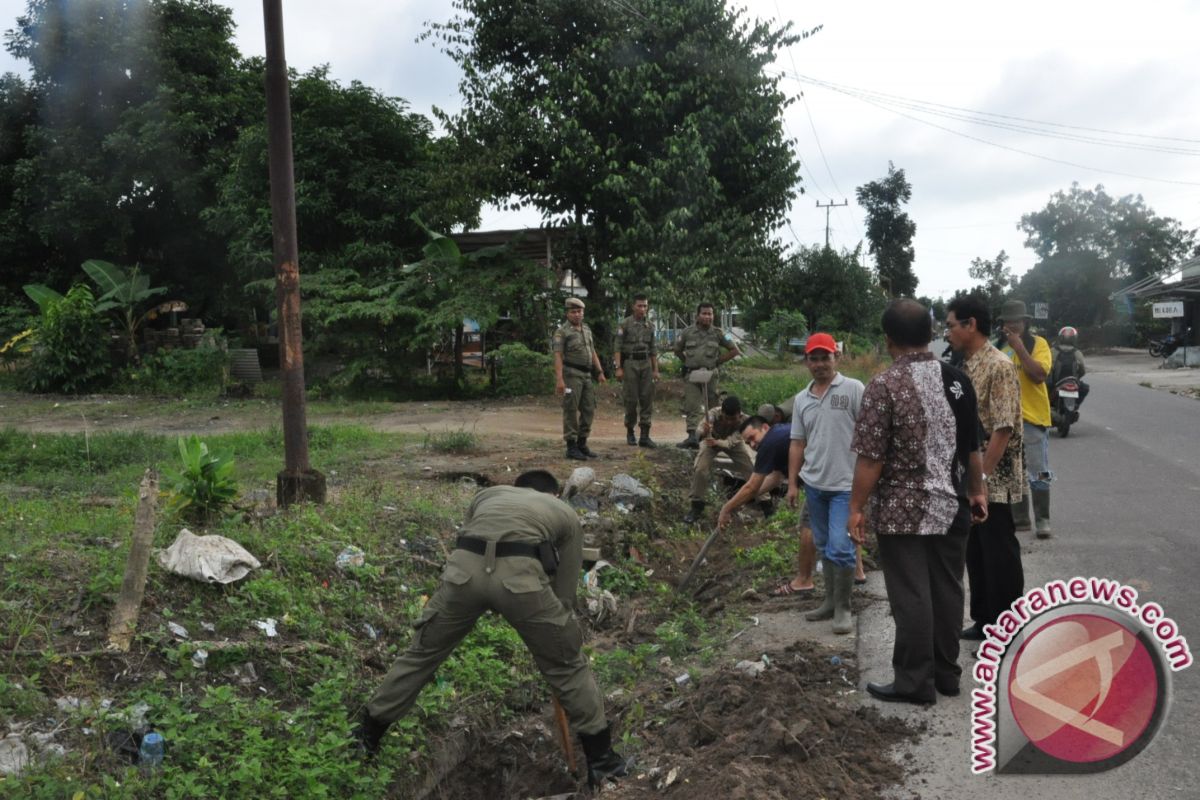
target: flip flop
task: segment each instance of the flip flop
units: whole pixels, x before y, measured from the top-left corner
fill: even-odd
[[[791,586],[791,580],[786,580],[781,584],[770,592],[769,596],[775,598],[780,598],[792,596],[802,597],[811,594],[815,591],[815,587],[810,587],[801,589],[797,589]]]
[[[867,577],[861,578],[857,578],[857,576],[854,580],[854,586],[861,586],[866,585],[867,581]]]

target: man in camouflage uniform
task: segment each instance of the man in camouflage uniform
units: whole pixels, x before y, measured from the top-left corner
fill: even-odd
[[[599,457],[587,445],[596,405],[596,398],[592,377],[593,369],[602,385],[607,382],[595,349],[591,329],[583,322],[584,304],[577,296],[566,299],[566,321],[553,335],[552,346],[556,379],[556,393],[562,398],[564,439],[567,447],[566,454],[567,459],[582,460]]]
[[[714,309],[712,303],[702,303],[698,306],[695,324],[685,329],[676,340],[674,352],[681,362],[685,381],[684,389],[683,412],[686,417],[687,438],[676,446],[686,448],[699,449],[699,441],[696,435],[696,429],[707,409],[716,402],[718,389],[717,366],[741,354],[731,336],[713,325]],[[699,383],[688,379],[692,370],[712,370],[711,378],[705,383]]]
[[[623,382],[623,395],[625,414],[624,421],[627,433],[627,444],[650,448],[657,446],[650,438],[654,383],[659,379],[659,372],[654,328],[647,318],[648,302],[646,294],[635,295],[632,315],[624,319],[617,331],[616,342],[616,378]],[[633,429],[635,422],[640,425],[640,438],[635,438]]]
[[[486,487],[474,497],[441,577],[441,583],[413,625],[415,631],[406,652],[400,656],[361,713],[353,735],[363,750],[372,755],[378,752],[385,730],[410,710],[421,690],[486,610],[497,612],[517,630],[583,743],[591,784],[625,775],[630,764],[611,749],[611,730],[604,713],[602,698],[582,647],[582,633],[573,613],[582,562],[582,530],[575,510],[557,498],[559,484],[549,472],[537,470],[521,474],[512,486]]]
[[[693,476],[690,494],[690,509],[683,519],[686,524],[694,524],[703,517],[715,459],[719,455],[726,455],[732,462],[732,472],[738,479],[745,481],[750,478],[754,465],[755,453],[743,440],[740,430],[748,415],[743,413],[739,397],[730,395],[725,398],[720,405],[711,409],[698,429],[698,438],[701,443],[693,467]],[[773,510],[768,493],[764,492],[758,497],[759,505],[765,516],[769,516]]]

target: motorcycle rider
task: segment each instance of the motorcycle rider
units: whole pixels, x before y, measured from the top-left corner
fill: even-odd
[[[1082,379],[1087,372],[1082,352],[1077,347],[1078,332],[1073,326],[1064,326],[1058,333],[1052,352],[1052,366],[1049,384],[1052,395],[1051,403],[1057,402],[1056,388],[1059,381],[1068,376],[1078,379],[1080,395],[1076,406],[1076,418],[1079,408],[1089,392],[1089,387]]]

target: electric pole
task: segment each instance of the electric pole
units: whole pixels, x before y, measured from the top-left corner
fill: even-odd
[[[816,204],[817,208],[826,208],[826,231],[825,247],[829,250],[830,224],[830,209],[833,207],[848,206],[848,199],[839,204],[832,201],[823,205],[817,199]]]

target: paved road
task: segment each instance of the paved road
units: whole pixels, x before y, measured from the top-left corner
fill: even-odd
[[[1138,588],[1142,601],[1157,600],[1178,623],[1195,656],[1200,660],[1200,401],[1137,385],[1124,375],[1101,370],[1088,377],[1093,388],[1080,421],[1066,440],[1051,438],[1051,463],[1058,474],[1053,493],[1054,538],[1043,542],[1021,533],[1027,589],[1057,578],[1096,575],[1121,580]],[[968,797],[1026,800],[1045,797],[1067,800],[1101,800],[1138,797],[1200,798],[1200,749],[1195,736],[1200,727],[1200,664],[1173,675],[1174,698],[1165,726],[1149,749],[1118,769],[1096,775],[1075,777],[971,776],[969,769],[967,696],[946,700],[929,710],[881,705],[887,711],[929,723],[929,731],[911,752],[914,775],[897,797],[947,800]],[[859,649],[865,680],[889,681],[892,626],[884,603],[861,615]],[[882,595],[882,580],[875,576],[872,587]],[[973,662],[965,652],[962,662],[967,671]]]

